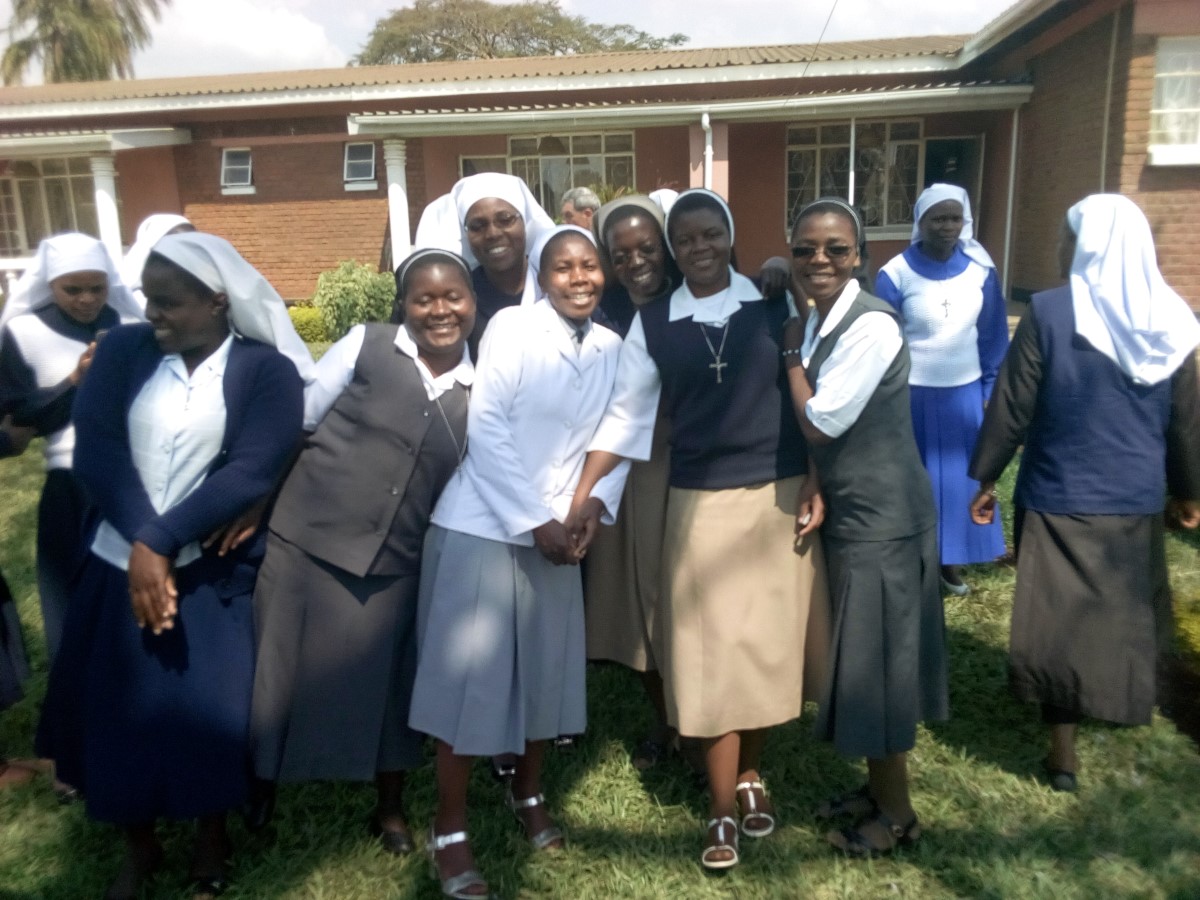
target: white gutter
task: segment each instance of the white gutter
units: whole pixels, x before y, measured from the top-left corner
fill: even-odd
[[[703,188],[712,191],[713,147],[713,136],[709,112],[704,112],[701,116],[700,124],[705,136],[705,144],[703,154]]]
[[[176,95],[92,100],[78,99],[19,104],[21,88],[0,92],[0,120],[10,122],[147,113],[223,110],[319,104],[347,104],[360,107],[406,100],[429,102],[443,97],[449,103],[464,95],[479,96],[615,89],[634,90],[656,87],[679,87],[740,84],[806,78],[897,75],[925,75],[955,71],[961,64],[952,56],[933,54],[895,58],[838,60],[812,63],[743,64],[594,74],[485,76],[450,81],[406,82],[403,67],[397,67],[396,80],[381,84],[319,87],[232,89],[228,92],[187,93],[182,85]]]
[[[856,117],[851,117],[850,124],[849,156],[848,175],[848,193],[847,202],[852,208],[855,202],[856,184]]]
[[[1004,256],[1002,274],[1002,294],[1006,301],[1009,297],[1009,272],[1012,253],[1012,240],[1014,217],[1017,169],[1017,157],[1019,141],[1019,108],[1014,108],[1012,112],[1012,131],[1010,149],[1010,160],[1006,209],[1004,248]]]
[[[1106,183],[1107,163],[1115,62],[1119,26],[1120,12],[1119,10],[1112,15],[1113,21],[1110,40],[1109,56],[1107,72],[1100,153],[1100,172],[1099,187],[1101,194],[1106,191]]]
[[[34,158],[51,155],[103,153],[109,154],[125,150],[149,147],[181,145],[191,143],[191,133],[185,128],[148,128],[76,133],[49,134],[41,135],[35,134],[0,137],[0,157],[9,159]]]
[[[1011,110],[1027,102],[1033,90],[1032,85],[999,85],[991,86],[955,86],[733,101],[611,105],[607,106],[500,110],[452,110],[443,112],[350,114],[347,119],[350,136],[376,137],[395,136],[407,137],[536,132],[549,128],[623,128],[695,123],[698,117],[708,112],[712,120],[796,121],[851,117],[898,116],[960,111]]]

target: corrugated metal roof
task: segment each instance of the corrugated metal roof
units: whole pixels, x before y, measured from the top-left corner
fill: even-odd
[[[126,80],[0,88],[0,106],[63,102],[86,102],[383,86],[394,84],[417,85],[529,77],[564,77],[714,69],[728,67],[933,57],[953,58],[962,48],[969,35],[901,38],[840,42],[817,45],[804,44],[590,54],[385,66],[356,67],[195,77]]]

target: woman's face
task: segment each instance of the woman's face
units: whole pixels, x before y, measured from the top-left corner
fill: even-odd
[[[538,280],[550,303],[560,315],[569,320],[581,324],[589,318],[600,300],[604,285],[604,276],[596,247],[583,235],[569,233],[551,241],[543,253]]]
[[[935,204],[926,211],[919,221],[919,232],[924,249],[931,255],[937,258],[949,258],[957,244],[963,228],[963,206],[956,200],[945,200]]]
[[[463,345],[474,326],[476,315],[476,302],[470,285],[460,267],[447,263],[435,262],[415,269],[407,274],[404,298],[405,324],[423,357],[461,356]]]
[[[108,293],[108,277],[105,272],[95,271],[80,271],[60,276],[51,281],[50,285],[55,304],[70,318],[82,324],[91,324],[97,319],[105,305]]]
[[[510,203],[498,198],[483,198],[470,207],[464,220],[464,224],[470,248],[484,270],[490,274],[507,273],[518,267],[524,267],[526,254],[526,239],[525,224],[520,214]]]
[[[647,214],[636,214],[623,219],[609,227],[607,236],[608,248],[614,275],[634,299],[650,299],[661,292],[666,273],[666,253],[659,224]]]
[[[163,354],[178,353],[188,362],[203,360],[221,344],[229,334],[227,317],[228,299],[223,292],[204,297],[172,267],[152,260],[147,263],[143,272],[142,288],[146,298],[145,314],[148,322],[153,326],[155,339]]]
[[[847,218],[832,212],[817,212],[799,220],[793,235],[792,249],[794,277],[807,297],[820,306],[834,301],[851,278],[859,261],[854,224]]]
[[[708,296],[722,290],[728,285],[731,254],[730,234],[723,217],[716,209],[698,208],[679,214],[672,220],[670,238],[677,262],[692,292],[697,296]]]

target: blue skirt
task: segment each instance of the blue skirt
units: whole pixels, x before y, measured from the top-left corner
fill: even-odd
[[[983,398],[981,382],[977,380],[958,387],[942,388],[910,386],[914,432],[921,457],[931,481],[938,515],[938,540],[942,566],[989,562],[1004,554],[1005,550],[1001,520],[998,513],[990,526],[979,526],[970,521],[969,506],[980,485],[968,476],[967,471],[983,418]]]
[[[150,822],[158,818],[187,819],[222,813],[241,805],[246,799],[249,717],[254,664],[254,640],[251,598],[257,566],[207,555],[176,572],[179,611],[174,628],[157,636],[137,626],[131,609],[127,573],[90,554],[73,592],[64,627],[62,646],[52,669],[36,743],[39,756],[56,759],[58,778],[83,791],[91,818],[123,825]]]

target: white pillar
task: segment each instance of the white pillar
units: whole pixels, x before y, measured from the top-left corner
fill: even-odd
[[[115,260],[120,261],[123,256],[119,217],[116,200],[115,168],[112,155],[97,155],[89,158],[94,184],[94,192],[100,240],[105,244]]]
[[[394,267],[407,257],[411,250],[410,227],[406,177],[406,141],[401,139],[392,139],[383,141],[383,148],[388,187],[388,204],[392,262]]]

